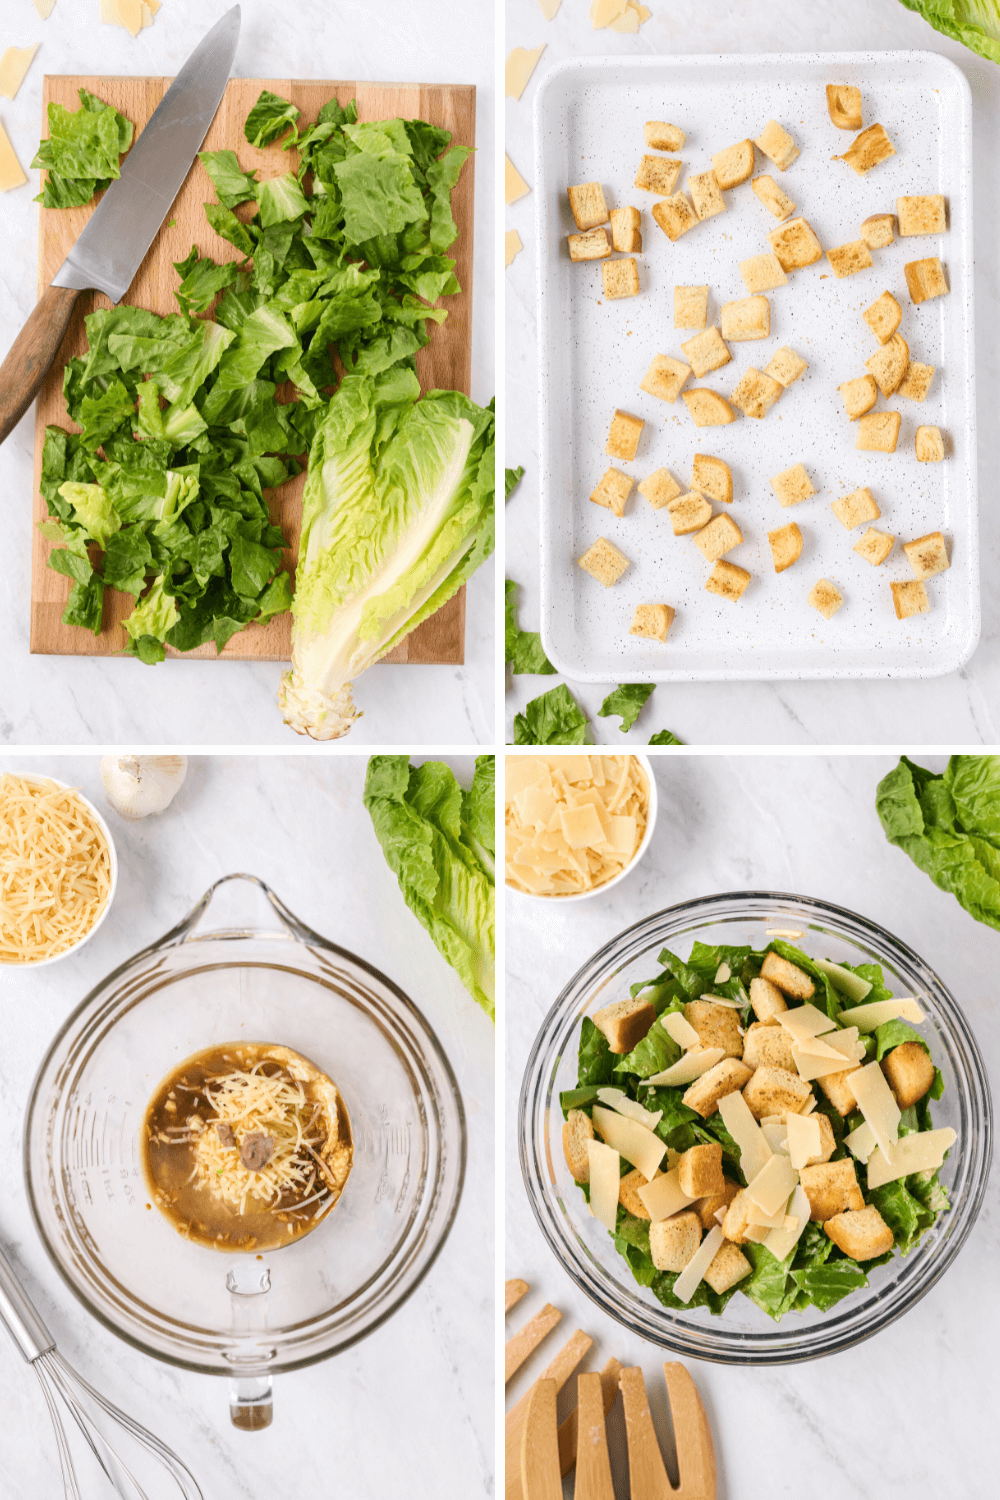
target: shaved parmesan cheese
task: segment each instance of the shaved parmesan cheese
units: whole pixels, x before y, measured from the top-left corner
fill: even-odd
[[[676,1043],[684,1050],[701,1044],[699,1034],[680,1012],[671,1012],[662,1018],[661,1024]]]
[[[648,1181],[652,1181],[666,1151],[666,1143],[636,1121],[623,1116],[600,1105],[594,1105],[592,1112],[592,1123],[605,1141],[636,1167]]]
[[[609,28],[619,33],[630,34],[637,34],[639,27],[639,19],[638,12],[634,7],[627,5],[618,17],[609,23]]]
[[[687,1207],[696,1200],[689,1197],[681,1190],[676,1167],[638,1188],[638,1195],[649,1213],[651,1222],[655,1223],[667,1218]]]
[[[594,780],[594,760],[599,760],[599,756],[593,759],[586,754],[566,755],[553,754],[545,757],[544,763],[552,773],[560,773],[571,783],[588,783]]]
[[[848,1021],[861,1032],[869,1033],[885,1022],[895,1019],[901,1019],[910,1023],[919,1024],[925,1019],[924,1013],[914,998],[901,997],[863,1005],[855,1006],[845,1012],[840,1013],[841,1022]]]
[[[559,809],[559,814],[563,835],[570,848],[574,850],[604,842],[604,832],[594,807],[589,804],[576,808],[563,807]]]
[[[674,1296],[683,1303],[689,1302],[722,1244],[724,1239],[721,1227],[716,1227],[708,1232],[692,1259],[678,1276],[673,1288]]]
[[[557,13],[561,4],[561,0],[539,0],[540,7],[543,15],[546,20],[551,21]]]
[[[810,1081],[842,1072],[850,1068],[855,1064],[833,1049],[828,1049],[824,1056],[799,1048],[798,1044],[793,1044],[792,1052],[800,1078]]]
[[[48,18],[51,13],[56,0],[33,0],[34,6],[40,18],[44,20]]]
[[[669,1068],[645,1079],[644,1083],[657,1086],[678,1086],[691,1083],[701,1076],[725,1056],[725,1050],[721,1048],[707,1048],[691,1047],[680,1060]]]
[[[153,18],[160,7],[160,0],[101,0],[101,19],[104,24],[117,24],[128,30],[133,37],[137,36],[139,30],[152,24]]]
[[[506,60],[505,71],[505,95],[519,100],[525,89],[545,48],[545,43],[537,48],[529,50],[518,47],[512,49]]]
[[[745,1001],[722,996],[712,993],[705,993],[700,996],[700,1000],[727,1007],[737,1009],[743,1008]]]
[[[0,61],[0,97],[14,99],[37,50],[37,43],[34,47],[21,48],[11,47],[6,49]]]
[[[622,1090],[610,1087],[600,1087],[598,1091],[598,1100],[625,1117],[633,1119],[651,1131],[655,1130],[662,1117],[662,1110],[654,1112],[645,1109],[642,1105],[628,1097]]]
[[[509,885],[532,894],[558,896],[589,891],[617,877],[636,855],[645,837],[650,790],[643,768],[634,756],[561,755],[506,758],[509,784],[505,793],[506,880]]]
[[[617,1221],[620,1175],[620,1160],[618,1151],[593,1139],[587,1139],[590,1191],[590,1205],[594,1214],[609,1231],[614,1233]]]
[[[804,935],[802,931],[791,929],[771,928],[765,930],[765,935],[772,937],[779,937],[792,940],[799,939]]]
[[[851,1061],[856,1061],[865,1056],[865,1044],[860,1042],[858,1036],[858,1030],[854,1025],[835,1032],[824,1034],[822,1040],[823,1044],[832,1049],[839,1052]]]
[[[505,759],[504,792],[506,806],[510,805],[529,786],[534,784],[549,772],[546,763],[534,756],[507,755]]]
[[[948,1127],[903,1136],[887,1151],[879,1144],[867,1161],[868,1187],[873,1189],[916,1172],[937,1170],[943,1163],[945,1154],[957,1139],[956,1132]]]
[[[769,1145],[774,1152],[787,1152],[787,1134],[784,1122],[772,1123],[761,1121],[761,1129]]]
[[[505,232],[505,266],[509,267],[517,255],[524,248],[517,230],[510,230]]]
[[[748,1198],[768,1215],[783,1214],[787,1203],[797,1184],[798,1178],[787,1156],[777,1153],[772,1155],[765,1165],[749,1183],[746,1190]]]
[[[871,1127],[866,1121],[844,1137],[844,1144],[857,1160],[866,1164],[876,1147],[876,1140]]]
[[[851,1085],[858,1107],[871,1127],[878,1145],[886,1155],[898,1138],[898,1129],[901,1113],[878,1063],[873,1061],[851,1075]]]
[[[804,1190],[800,1185],[796,1187],[789,1206],[789,1216],[798,1220],[795,1228],[788,1227],[772,1230],[763,1241],[765,1248],[779,1261],[783,1261],[791,1254],[810,1219],[810,1203]]]
[[[827,960],[815,959],[814,963],[830,980],[834,987],[853,1001],[860,1002],[872,990],[872,984],[842,966]]]
[[[768,1214],[756,1204],[751,1204],[748,1213],[748,1224],[755,1227],[762,1227],[766,1229],[780,1228],[784,1226],[786,1204],[783,1202],[775,1214]]]
[[[797,1113],[801,1116],[807,1116],[816,1109],[818,1101],[815,1094],[811,1094]]]
[[[724,961],[719,967],[716,974],[714,982],[721,984],[726,983],[732,976],[730,966]]]
[[[835,1023],[825,1014],[809,1003],[778,1013],[777,1019],[795,1040],[803,1040],[821,1035],[835,1029]]]
[[[28,179],[20,165],[8,136],[1,122],[0,125],[0,193],[23,185]]]
[[[592,29],[600,29],[606,27],[623,13],[627,7],[627,0],[592,0],[589,12],[589,17],[592,22]]]
[[[790,1161],[794,1170],[801,1170],[811,1157],[820,1155],[822,1150],[819,1120],[814,1117],[789,1114],[787,1124],[787,1138]]]
[[[725,1096],[719,1101],[718,1110],[727,1129],[739,1146],[741,1154],[741,1168],[749,1184],[754,1180],[772,1156],[772,1151],[741,1093],[735,1092]]]
[[[815,1036],[794,1040],[791,1049],[794,1055],[807,1056],[843,1062],[844,1053],[833,1045],[831,1040],[835,1033],[830,1032],[821,1037]]]

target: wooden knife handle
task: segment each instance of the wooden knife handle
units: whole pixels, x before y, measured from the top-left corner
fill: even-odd
[[[6,439],[30,405],[55,359],[68,326],[79,291],[50,285],[42,295],[0,367],[0,444]]]

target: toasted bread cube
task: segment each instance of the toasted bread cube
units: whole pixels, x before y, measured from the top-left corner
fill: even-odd
[[[894,1234],[873,1204],[861,1209],[846,1211],[827,1219],[824,1224],[824,1232],[847,1255],[859,1262],[871,1260],[892,1250],[894,1243]]]
[[[838,389],[844,401],[847,414],[850,420],[856,420],[874,407],[878,397],[878,390],[875,377],[870,374],[863,377],[858,377],[842,383]]]
[[[864,1200],[856,1179],[854,1159],[848,1157],[841,1160],[802,1168],[800,1172],[800,1183],[810,1202],[810,1219],[816,1222],[823,1222],[848,1210],[855,1211],[864,1209]]]
[[[699,220],[691,204],[682,191],[653,205],[652,212],[654,220],[672,242],[697,225]]]
[[[782,1026],[756,1021],[749,1026],[743,1039],[743,1061],[755,1070],[761,1066],[778,1068],[797,1074],[795,1059],[791,1049],[791,1038]]]
[[[731,355],[718,328],[713,325],[680,345],[690,363],[696,378],[701,378],[729,362]]]
[[[707,1048],[722,1048],[727,1056],[742,1057],[743,1043],[739,1023],[739,1013],[733,1008],[702,999],[684,1004],[684,1017],[698,1034],[701,1045]]]
[[[739,1059],[727,1056],[722,1059],[691,1084],[682,1096],[682,1102],[706,1119],[716,1112],[720,1099],[728,1094],[740,1091],[751,1077],[751,1070]]]
[[[629,634],[665,642],[675,614],[674,608],[662,604],[636,605]]]
[[[611,1052],[621,1055],[630,1052],[645,1036],[656,1019],[656,1011],[648,1001],[643,1001],[640,996],[629,996],[593,1013],[592,1018],[594,1025],[603,1032],[607,1039]]]
[[[611,424],[605,450],[606,455],[629,461],[634,460],[640,436],[645,425],[644,421],[616,408]]]
[[[855,446],[857,450],[894,453],[896,448],[901,420],[900,412],[873,412],[862,416],[859,420]]]
[[[895,333],[900,323],[902,314],[901,305],[887,289],[878,299],[865,310],[862,315],[865,321],[875,334],[881,345],[887,343]]]
[[[754,145],[780,170],[784,171],[796,160],[800,153],[791,136],[772,118],[767,123],[760,136],[754,139]]]
[[[950,565],[944,538],[939,530],[903,544],[902,549],[917,579],[929,578],[947,569]]]
[[[675,536],[688,535],[702,530],[711,519],[711,504],[700,495],[692,492],[679,497],[668,504],[667,509]]]
[[[609,214],[601,185],[598,181],[568,187],[569,204],[578,230],[585,231],[608,222]]]
[[[843,597],[835,585],[825,578],[821,578],[813,587],[808,596],[807,602],[828,620],[839,610],[843,603]]]
[[[727,425],[735,420],[735,413],[723,397],[708,388],[697,388],[689,392],[682,392],[682,397],[689,412],[697,426]]]
[[[666,402],[673,404],[691,373],[691,367],[669,356],[657,354],[650,365],[640,385],[640,389]]]
[[[638,484],[638,490],[648,501],[654,510],[659,510],[682,493],[681,488],[666,468],[660,468]]]
[[[927,396],[935,371],[935,367],[910,360],[904,377],[898,388],[898,393],[902,396],[917,402],[922,402]]]
[[[726,190],[736,187],[749,179],[752,174],[754,166],[754,149],[752,140],[746,139],[714,155],[710,158],[720,188]]]
[[[721,512],[694,536],[694,543],[707,561],[714,563],[743,541],[742,533],[731,516]]]
[[[778,1066],[758,1065],[742,1091],[744,1100],[756,1119],[789,1111],[797,1113],[807,1101],[812,1092],[811,1085],[795,1073]]]
[[[831,508],[838,519],[845,528],[850,530],[865,522],[879,519],[882,514],[868,486],[859,488],[831,503]]]
[[[815,490],[803,464],[799,463],[771,478],[770,482],[781,505],[785,508],[803,501],[815,494]]]
[[[946,203],[944,195],[922,195],[897,197],[897,218],[900,237],[945,233],[947,228]]]
[[[629,297],[637,295],[640,289],[637,264],[633,257],[603,261],[601,265],[604,295],[609,300]]]
[[[785,994],[801,1001],[810,1001],[815,992],[815,985],[812,979],[806,972],[777,953],[773,951],[767,953],[761,968],[761,977],[770,981]]]
[[[630,564],[629,560],[609,541],[605,537],[600,537],[578,560],[578,565],[605,587],[611,587],[619,580]]]
[[[637,1168],[620,1178],[618,1200],[620,1204],[630,1216],[649,1222],[651,1215],[639,1195],[638,1189],[647,1185],[647,1179]]]
[[[874,377],[880,390],[885,397],[892,395],[898,388],[904,378],[909,362],[909,346],[899,333],[894,333],[876,352],[865,361],[866,367]]]
[[[763,175],[753,179],[751,186],[759,200],[777,219],[784,220],[795,211],[795,204],[774,181],[769,175]]]
[[[921,462],[938,462],[943,460],[945,456],[943,439],[939,427],[922,425],[917,428],[915,436],[915,449],[917,460]]]
[[[745,1256],[735,1244],[724,1241],[706,1270],[703,1279],[718,1295],[727,1291],[750,1274],[753,1268]]]
[[[828,250],[827,257],[836,278],[841,279],[871,267],[873,263],[869,249],[863,238]]]
[[[704,330],[707,322],[708,285],[704,286],[674,286],[674,329],[687,329]]]
[[[750,988],[751,1005],[760,1023],[771,1025],[777,1024],[777,1017],[787,1009],[787,1004],[781,991],[771,980],[759,978],[751,979]]]
[[[853,550],[860,556],[874,566],[880,566],[890,554],[895,542],[895,537],[879,531],[875,527],[870,527],[854,546]]]
[[[587,1142],[595,1138],[592,1121],[584,1111],[577,1109],[571,1109],[563,1126],[562,1141],[565,1161],[574,1179],[579,1183],[589,1183],[589,1161]]]
[[[720,320],[723,339],[743,341],[767,338],[770,332],[769,305],[766,297],[756,295],[722,304]]]
[[[786,272],[806,267],[821,259],[823,252],[817,237],[805,219],[800,217],[784,223],[778,228],[768,233],[767,238],[782,268]]]
[[[715,565],[705,585],[705,589],[732,602],[738,602],[751,580],[751,574],[746,570],[721,558]]]
[[[886,213],[882,213],[869,216],[860,224],[860,237],[870,249],[886,248],[894,243],[894,215]]]
[[[710,170],[703,173],[688,176],[687,185],[696,214],[700,220],[704,220],[726,210],[726,205],[714,171]]]
[[[803,543],[801,532],[796,523],[789,523],[782,527],[768,532],[768,540],[771,548],[775,573],[779,574],[793,565],[801,555]]]
[[[916,614],[930,611],[930,604],[924,583],[920,580],[911,580],[899,583],[893,581],[890,585],[896,617],[900,620],[909,618]]]
[[[850,1082],[851,1076],[859,1070],[857,1066],[853,1066],[838,1073],[827,1075],[816,1080],[821,1090],[840,1115],[845,1117],[857,1108],[857,1102]]]
[[[747,1233],[750,1213],[754,1206],[747,1195],[745,1188],[740,1187],[728,1205],[722,1227],[726,1242],[738,1245],[743,1244],[750,1237]]]
[[[895,154],[895,149],[881,124],[876,123],[860,133],[845,154],[832,158],[845,161],[857,175],[864,175],[882,161]]]
[[[691,483],[691,489],[721,503],[731,503],[733,498],[733,485],[731,469],[723,460],[711,456],[695,453],[693,461]]]
[[[666,197],[672,194],[683,164],[680,160],[644,154],[634,182],[636,188],[656,193]]]
[[[649,1233],[650,1253],[654,1265],[659,1271],[681,1272],[698,1250],[702,1235],[700,1220],[696,1213],[686,1210],[651,1225]]]
[[[786,389],[800,377],[808,367],[807,362],[787,346],[783,346],[774,355],[766,368],[765,373],[779,382]]]
[[[644,137],[646,145],[655,150],[678,151],[683,148],[686,141],[686,133],[675,126],[665,122],[657,121],[647,121],[644,126]]]
[[[582,234],[570,234],[567,238],[570,259],[575,262],[606,258],[611,255],[611,246],[608,240],[606,228],[599,227]]]
[[[779,381],[750,366],[731,395],[731,402],[749,418],[763,419],[785,389]]]
[[[613,247],[615,251],[642,253],[642,239],[640,229],[640,214],[638,209],[630,206],[610,210],[610,217]]]
[[[738,1185],[728,1179],[724,1179],[724,1185],[722,1190],[699,1199],[691,1205],[691,1210],[697,1213],[704,1230],[716,1227],[719,1221],[716,1217],[717,1212],[727,1210],[739,1190]]]
[[[739,268],[748,292],[753,294],[765,292],[787,284],[787,278],[776,256],[772,253],[762,253],[739,262]]]
[[[850,130],[860,130],[862,125],[862,103],[860,89],[850,85],[828,85],[826,91],[828,112],[832,123],[839,129]]]
[[[949,290],[940,259],[936,256],[905,264],[904,272],[911,301],[915,304],[946,294]]]
[[[609,509],[617,516],[623,516],[633,482],[630,477],[612,467],[606,471],[589,498],[591,502]]]
[[[881,1067],[900,1109],[905,1109],[915,1104],[926,1095],[934,1081],[935,1073],[934,1065],[926,1049],[917,1041],[908,1041],[890,1050],[883,1060]]]
[[[682,1153],[677,1164],[678,1184],[682,1192],[691,1199],[722,1192],[726,1184],[722,1169],[722,1144],[695,1145]]]

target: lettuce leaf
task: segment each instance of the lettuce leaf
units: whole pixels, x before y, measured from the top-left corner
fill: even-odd
[[[299,117],[300,111],[288,101],[265,89],[261,91],[244,124],[244,134],[250,144],[259,148],[264,148],[279,138]]]
[[[47,169],[48,177],[44,190],[35,198],[46,207],[63,208],[84,205],[120,175],[119,160],[132,144],[133,126],[128,120],[84,88],[79,88],[81,108],[71,112],[53,101],[48,104],[49,138],[41,143],[31,166]]]
[[[604,717],[615,715],[621,715],[620,732],[625,733],[631,729],[645,703],[655,690],[655,684],[624,684],[619,686],[605,698],[597,716]]]
[[[508,578],[505,582],[505,662],[511,665],[513,674],[553,675],[556,671],[545,655],[538,632],[521,631],[517,619],[517,599],[518,585]]]
[[[664,730],[656,733],[648,740],[649,745],[681,745],[684,743],[672,732],[668,730]]]
[[[935,29],[996,63],[1000,62],[1000,9],[995,0],[901,0],[902,4],[919,14]]]
[[[589,722],[564,683],[529,702],[523,714],[515,715],[513,744],[590,744]]]

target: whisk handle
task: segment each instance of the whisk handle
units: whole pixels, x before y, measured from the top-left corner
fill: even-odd
[[[0,1319],[27,1362],[32,1362],[55,1347],[55,1341],[25,1291],[4,1253],[0,1249]]]

